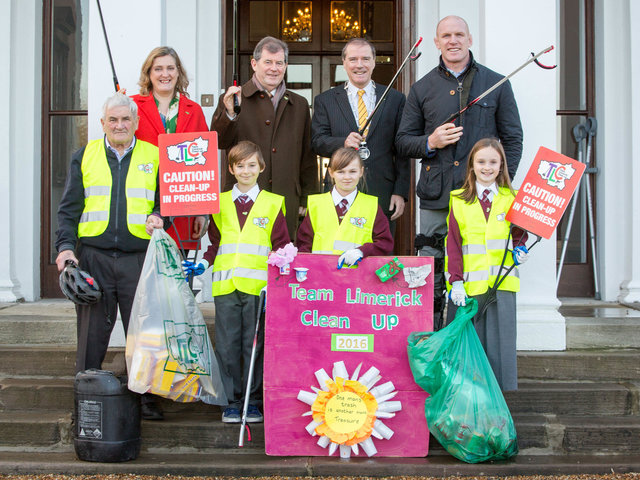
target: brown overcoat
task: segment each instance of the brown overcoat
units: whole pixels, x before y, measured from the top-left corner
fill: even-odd
[[[261,188],[285,197],[287,227],[293,240],[297,227],[299,205],[306,206],[306,196],[319,192],[319,178],[317,156],[311,151],[310,138],[310,126],[311,122],[309,104],[305,98],[287,89],[275,112],[269,94],[257,88],[253,81],[250,80],[242,86],[241,112],[232,120],[229,119],[221,96],[211,123],[211,130],[218,133],[219,148],[228,150],[242,140],[249,140],[259,145],[262,151],[266,165],[265,169],[259,176],[258,183]],[[223,190],[229,190],[235,181],[224,162],[222,168],[226,175],[223,179]]]

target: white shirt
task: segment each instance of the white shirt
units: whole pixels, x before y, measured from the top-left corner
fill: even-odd
[[[357,195],[358,191],[359,190],[355,189],[348,195],[344,197],[338,193],[334,186],[331,192],[333,201],[336,207],[343,199],[347,199],[347,211],[351,207]]]
[[[123,158],[134,148],[136,141],[136,140],[135,136],[134,136],[130,145],[124,152],[121,156],[118,151],[112,147],[106,135],[105,136],[105,142],[107,147],[110,151],[114,153],[119,163],[120,163]]]
[[[362,96],[368,115],[370,115],[375,106],[376,101],[375,86],[375,82],[371,81],[362,89],[366,92]],[[358,107],[358,91],[361,89],[348,82],[347,82],[345,86],[352,111],[357,125],[359,120]]]
[[[258,184],[255,184],[249,191],[245,193],[240,191],[236,182],[232,189],[232,199],[234,202],[242,195],[246,195],[255,203],[260,191]]]
[[[487,187],[482,185],[478,182],[476,180],[476,187],[477,195],[479,199],[482,199],[483,194],[484,190],[489,189],[490,191],[488,198],[489,201],[492,202],[494,195],[498,195],[498,188],[496,183],[494,182],[491,186]]]

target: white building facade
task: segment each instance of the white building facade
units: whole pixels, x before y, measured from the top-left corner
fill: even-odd
[[[86,52],[84,67],[75,77],[78,85],[73,94],[84,99],[79,109],[84,111],[86,127],[79,129],[78,145],[102,135],[99,120],[103,100],[113,93],[112,75],[96,2],[87,0],[2,0],[0,59],[7,68],[1,83],[6,113],[0,119],[0,148],[5,152],[0,169],[0,302],[33,301],[43,297],[43,275],[51,275],[51,255],[42,245],[51,243],[52,227],[45,227],[52,217],[52,172],[43,167],[43,152],[53,151],[58,140],[48,120],[66,115],[65,109],[46,115],[43,101],[56,101],[48,94],[56,72],[47,65],[49,42],[43,41],[51,32],[47,25],[52,6],[64,6],[65,2],[82,10],[83,45]],[[630,0],[575,0],[576,11],[592,17],[592,75],[588,80],[593,86],[598,129],[594,152],[598,169],[594,182],[597,250],[595,261],[603,301],[640,302],[640,250],[634,244],[640,237],[640,97],[633,87],[640,78],[640,67],[635,53],[640,54],[640,34],[631,26],[640,24],[640,5]],[[514,186],[519,185],[540,146],[561,151],[565,134],[558,116],[560,94],[567,89],[583,89],[586,80],[563,75],[562,38],[566,12],[563,0],[543,0],[536,2],[497,0],[422,0],[415,2],[395,0],[396,27],[403,25],[424,38],[414,74],[417,80],[437,64],[438,54],[432,41],[438,19],[453,13],[467,19],[473,38],[472,52],[479,62],[505,75],[524,62],[530,54],[553,44],[557,48],[543,59],[546,64],[560,64],[557,70],[543,70],[532,64],[511,79],[524,129],[524,152]],[[148,52],[157,45],[170,45],[178,51],[190,77],[190,96],[200,103],[203,95],[213,95],[214,105],[202,107],[209,122],[219,94],[227,85],[224,79],[229,0],[108,0],[101,3],[119,83],[130,94],[136,93],[140,67]],[[523,350],[560,350],[565,348],[565,325],[556,291],[557,238],[553,237],[538,244],[530,260],[521,270],[522,290],[519,296],[518,346]],[[407,50],[397,49],[400,62]]]

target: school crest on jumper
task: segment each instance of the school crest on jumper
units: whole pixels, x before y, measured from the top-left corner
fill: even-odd
[[[254,217],[253,220],[253,224],[260,228],[266,229],[267,225],[268,225],[269,221],[268,217]]]
[[[363,217],[350,217],[350,223],[356,227],[359,228],[364,228],[365,223],[367,222],[367,219]]]

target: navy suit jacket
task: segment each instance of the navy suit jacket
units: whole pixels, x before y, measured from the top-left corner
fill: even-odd
[[[389,206],[391,195],[396,194],[408,200],[410,177],[410,158],[397,155],[394,142],[406,100],[403,94],[391,88],[384,101],[379,107],[370,124],[366,142],[371,153],[365,164],[366,192],[377,197],[380,205],[386,215],[390,217]],[[345,139],[351,132],[358,131],[358,126],[350,105],[346,89],[341,85],[317,95],[314,100],[314,108],[311,126],[311,145],[315,153],[324,157],[329,157],[339,148],[343,147]],[[376,102],[380,99],[386,87],[382,85],[376,85]]]

